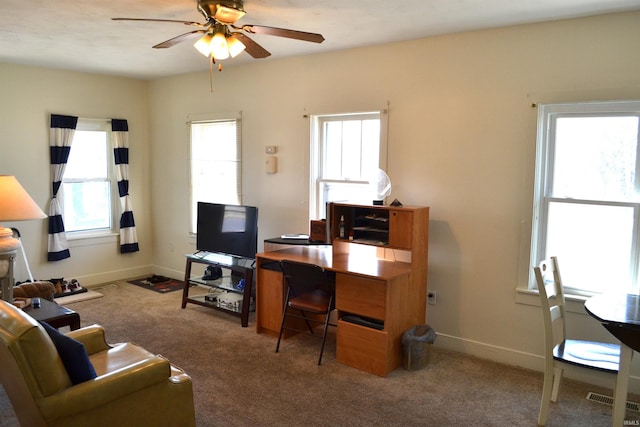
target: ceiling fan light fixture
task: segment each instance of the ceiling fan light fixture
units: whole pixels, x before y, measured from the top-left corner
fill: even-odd
[[[234,58],[245,50],[246,46],[237,38],[233,35],[231,35],[231,36],[227,38],[227,41],[229,53],[232,58]]]
[[[229,56],[229,49],[225,34],[222,32],[216,32],[211,40],[210,45],[211,54],[215,59],[220,60],[227,59]]]
[[[194,43],[194,47],[203,55],[207,57],[211,54],[211,42],[213,37],[211,34],[207,34]]]

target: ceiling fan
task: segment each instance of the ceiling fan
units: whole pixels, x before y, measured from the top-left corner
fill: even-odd
[[[112,20],[165,22],[181,23],[185,25],[199,27],[199,29],[180,35],[153,46],[157,49],[168,48],[181,42],[198,38],[194,46],[204,55],[211,58],[211,62],[237,56],[240,52],[245,51],[254,58],[266,58],[272,54],[246,35],[245,33],[270,35],[317,43],[321,43],[325,40],[321,34],[257,25],[244,25],[236,26],[236,22],[246,14],[243,5],[243,0],[197,0],[197,10],[206,18],[206,23],[165,19],[123,18],[112,18]]]

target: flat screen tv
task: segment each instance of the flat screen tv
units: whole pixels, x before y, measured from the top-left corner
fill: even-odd
[[[254,259],[257,251],[258,217],[258,207],[219,204],[203,202],[198,202],[196,248],[200,251],[225,254],[245,258]]]

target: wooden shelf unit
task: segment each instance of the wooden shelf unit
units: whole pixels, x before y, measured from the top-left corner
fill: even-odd
[[[427,268],[428,256],[429,207],[402,207],[332,203],[330,207],[330,216],[331,238],[335,253],[349,253],[352,247],[344,244],[359,244],[381,248],[390,251],[407,251],[413,268]],[[341,240],[338,236],[339,222],[343,216],[345,223],[345,235],[349,237]],[[386,257],[383,250],[382,258],[397,259],[396,253]]]
[[[228,256],[223,256],[221,260],[209,259],[205,256],[198,256],[189,254],[185,255],[186,259],[183,294],[181,308],[184,309],[188,303],[199,305],[228,313],[235,316],[240,317],[242,327],[247,327],[252,296],[254,267],[247,267],[241,263],[239,259]],[[189,291],[191,283],[219,289],[226,292],[242,295],[242,304],[237,306],[231,306],[223,304],[219,304],[214,301],[207,301],[204,295],[189,296]],[[192,263],[196,263],[219,267],[224,270],[231,270],[231,277],[230,281],[218,280],[207,280],[191,277]],[[241,291],[235,286],[240,279],[244,279],[244,286]]]
[[[371,256],[391,261],[398,265],[408,264],[407,272],[385,279],[340,273],[336,273],[336,308],[338,312],[338,324],[336,358],[340,362],[384,377],[402,364],[401,338],[404,331],[425,321],[426,315],[428,254],[429,207],[417,207],[369,206],[334,203],[329,206],[334,259],[362,251],[362,246],[375,248]],[[346,320],[354,316],[375,321],[383,325],[381,330]],[[338,232],[340,219],[344,217],[346,239],[339,239]]]

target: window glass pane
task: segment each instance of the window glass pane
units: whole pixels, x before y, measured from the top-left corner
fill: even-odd
[[[380,164],[381,139],[381,112],[365,112],[361,113],[314,116],[311,143],[313,149],[310,166],[312,183],[310,199],[310,218],[325,218],[325,203],[333,201],[346,201],[354,203],[372,203],[373,197],[371,189],[367,183],[361,183],[375,176]]]
[[[65,230],[69,232],[76,231],[84,231],[94,229],[99,229],[110,228],[111,222],[110,187],[109,182],[101,181],[95,182],[63,183],[62,188],[64,196],[64,218]]]
[[[87,131],[77,130],[75,133],[67,165],[65,169],[64,176],[65,180],[104,178],[108,177],[107,146],[107,133],[103,131]]]
[[[340,179],[342,176],[342,121],[331,121],[325,123],[324,130],[324,154],[321,177],[331,179]]]
[[[340,177],[345,179],[358,180],[361,178],[361,160],[362,144],[361,121],[345,121],[343,126],[342,145],[342,168]]]
[[[238,205],[241,203],[240,196],[241,177],[240,172],[240,146],[236,120],[191,123],[191,195],[192,199],[191,218],[191,232],[196,232],[197,218],[197,201],[207,202]]]
[[[322,183],[322,190],[325,202],[345,202],[365,204],[371,204],[373,199],[370,194],[371,192],[369,186],[366,184],[338,183]]]
[[[546,256],[557,256],[560,263],[563,282],[565,286],[589,291],[618,290],[625,291],[629,289],[631,269],[630,267],[633,235],[634,210],[630,207],[591,205],[572,203],[553,203],[549,205],[548,216]]]
[[[377,120],[364,120],[362,123],[362,169],[362,176],[366,179],[368,179],[376,173],[379,167],[379,162],[380,152],[379,148],[380,140],[380,120],[376,119]]]
[[[379,165],[380,123],[379,119],[363,120],[348,119],[343,121],[324,121],[324,152],[321,178],[328,179],[362,180],[366,180],[378,169]]]
[[[194,160],[192,166],[193,179],[192,186],[192,193],[195,202],[199,201],[226,204],[239,204],[238,195],[236,190],[237,186],[236,166],[235,162],[210,161]]]
[[[560,117],[556,121],[554,171],[552,193],[554,197],[568,197],[595,200],[630,200],[635,194],[635,176],[638,130],[638,117],[613,117]]]
[[[211,122],[209,123],[196,123],[192,124],[192,157],[195,159],[200,159],[204,161],[238,161],[238,148],[236,142],[236,127],[235,122]]]
[[[110,229],[112,225],[111,189],[109,171],[108,132],[103,130],[76,130],[64,174],[61,194],[65,231],[70,232],[95,230],[100,229]]]

